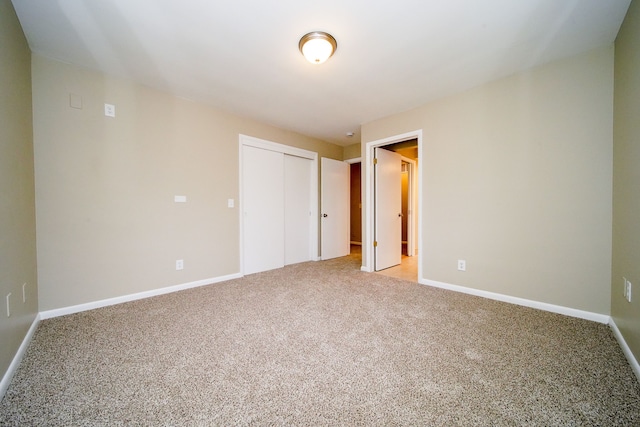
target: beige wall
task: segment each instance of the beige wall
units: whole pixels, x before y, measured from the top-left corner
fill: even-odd
[[[0,299],[0,379],[5,374],[38,311],[36,264],[35,216],[33,169],[33,154],[30,52],[10,1],[0,0],[0,101]],[[5,297],[10,293],[10,317],[7,317]],[[22,285],[26,283],[26,304],[22,298]]]
[[[238,147],[239,133],[318,152],[322,156],[341,159],[341,147],[221,112],[212,108],[123,80],[34,55],[32,60],[34,100],[34,133],[40,302],[41,311],[239,273],[239,188]],[[116,118],[104,117],[103,103],[116,105]],[[70,93],[82,98],[82,109],[70,108]],[[174,203],[174,195],[186,195],[188,203]],[[176,259],[184,259],[184,271],[175,271]],[[228,198],[236,199],[236,208],[227,208]]]
[[[425,279],[603,314],[610,313],[612,156],[613,46],[545,65],[429,104],[423,107],[362,125],[363,156],[366,143],[421,129],[423,133],[422,181],[419,185],[423,199],[421,208],[423,212],[421,262]],[[467,272],[457,272],[457,259],[466,259]]]
[[[359,142],[350,145],[343,148],[343,160],[347,160],[351,159],[358,158],[361,156],[361,145]]]
[[[612,316],[636,359],[640,361],[640,121],[639,117],[640,107],[640,2],[633,0],[615,43],[614,146],[613,199],[613,244],[611,302]],[[633,284],[631,303],[627,302],[623,296],[623,276]]]

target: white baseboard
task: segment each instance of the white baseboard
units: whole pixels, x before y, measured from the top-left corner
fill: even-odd
[[[40,312],[40,319],[47,319],[108,306],[137,300],[193,288],[230,280],[242,277],[241,273],[234,274],[196,281],[152,290],[108,299],[56,309]]]
[[[2,400],[17,369],[31,341],[35,331],[41,319],[40,314],[37,314],[30,327],[12,361],[0,382],[0,400]]]
[[[613,331],[616,338],[623,351],[623,352],[639,382],[640,382],[640,365],[627,344],[626,341],[617,326],[613,318],[610,318],[609,325]]]
[[[37,314],[12,361],[0,382],[0,401],[4,395],[20,363],[38,325],[41,320],[136,300],[226,281],[242,277],[241,272],[229,275],[187,283],[109,299],[41,312]],[[420,279],[419,284],[436,287],[529,307],[593,321],[609,324],[631,367],[640,382],[640,365],[634,356],[614,321],[610,316],[515,297],[430,280]],[[363,266],[361,271],[367,271]]]
[[[2,399],[27,348],[40,321],[42,320],[117,304],[141,299],[175,292],[225,281],[242,277],[241,272],[229,275],[196,281],[128,295],[72,306],[51,310],[41,312],[37,314],[5,374],[0,382],[0,399]]]
[[[419,279],[419,283],[426,285],[445,289],[500,301],[542,310],[560,314],[572,317],[580,318],[605,324],[610,323],[610,316],[571,308],[512,296],[455,285],[424,279]]]

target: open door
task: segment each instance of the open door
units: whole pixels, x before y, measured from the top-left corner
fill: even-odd
[[[349,163],[326,158],[321,158],[321,258],[324,260],[348,255],[350,251],[350,172]]]
[[[382,270],[400,264],[402,255],[402,214],[401,210],[402,202],[401,187],[402,177],[402,159],[399,154],[380,148],[375,148],[375,180],[374,184],[375,214],[375,235],[374,239],[375,261],[374,271]]]

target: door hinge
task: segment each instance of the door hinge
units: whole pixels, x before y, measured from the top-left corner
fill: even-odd
[[[373,164],[376,165],[377,165],[378,161],[378,159],[376,158],[373,159]]]
[[[374,241],[373,244],[374,247],[377,247],[378,246],[378,242],[376,241]]]

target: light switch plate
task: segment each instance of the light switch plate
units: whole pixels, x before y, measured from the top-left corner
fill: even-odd
[[[115,117],[115,105],[105,103],[104,106],[105,112],[105,116],[110,117]]]
[[[177,196],[174,196],[174,202],[179,203],[186,203],[187,201],[187,200],[186,196],[179,195],[175,195]]]

